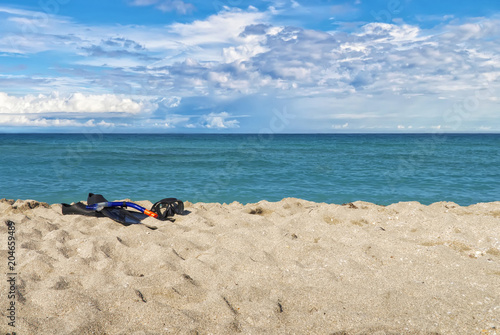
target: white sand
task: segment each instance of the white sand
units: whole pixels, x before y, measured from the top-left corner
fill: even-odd
[[[3,272],[7,273],[7,219],[16,223],[17,282],[19,293],[16,309],[16,330],[7,325],[8,283],[2,278],[0,288],[1,314],[0,329],[3,333],[14,330],[19,334],[235,334],[492,334],[500,333],[500,202],[461,207],[455,204],[443,202],[425,206],[415,202],[398,203],[385,207],[359,201],[350,206],[322,204],[289,198],[276,203],[262,201],[255,205],[186,203],[187,216],[176,216],[175,224],[148,218],[145,223],[158,229],[152,230],[144,224],[125,227],[109,219],[61,215],[61,205],[49,205],[32,201],[0,201],[0,252]],[[138,202],[150,208],[150,202]]]

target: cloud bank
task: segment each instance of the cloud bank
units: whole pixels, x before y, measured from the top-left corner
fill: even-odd
[[[56,114],[64,113],[85,115],[90,114],[101,114],[106,113],[113,114],[115,113],[136,115],[142,113],[149,113],[157,108],[157,104],[141,101],[133,101],[132,99],[111,94],[95,95],[86,95],[78,92],[68,96],[61,96],[57,93],[50,95],[28,95],[19,97],[13,96],[0,92],[0,114],[41,114],[45,115],[53,113]]]
[[[0,55],[10,58],[22,57],[45,62],[44,52],[56,52],[61,62],[39,75],[0,73],[0,112],[5,124],[27,120],[52,120],[56,117],[81,124],[114,123],[127,127],[155,125],[181,129],[256,131],[271,118],[273,108],[287,107],[296,117],[286,130],[293,131],[388,131],[415,130],[430,131],[439,126],[453,130],[500,129],[500,123],[497,118],[500,71],[500,46],[496,41],[500,28],[500,20],[498,16],[444,20],[432,26],[405,23],[401,20],[389,22],[360,22],[350,30],[314,30],[291,25],[279,25],[274,20],[278,6],[266,10],[226,8],[215,14],[187,23],[173,23],[162,26],[124,26],[86,25],[73,22],[70,18],[54,16],[31,31],[23,31],[22,24],[34,16],[33,12],[0,7],[0,17],[19,24],[17,29],[11,25],[0,38]],[[134,6],[154,6],[160,10],[184,13],[195,9],[183,1],[135,0],[129,3]],[[10,82],[24,83],[27,92],[17,92],[6,85]],[[460,127],[451,121],[453,112],[461,118]],[[237,120],[238,115],[249,115],[253,117]],[[55,87],[59,94],[46,93]]]

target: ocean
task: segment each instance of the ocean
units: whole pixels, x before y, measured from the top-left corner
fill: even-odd
[[[0,198],[19,199],[33,199],[50,203],[85,201],[89,192],[102,194],[109,200],[125,199],[155,201],[168,197],[175,197],[185,201],[230,203],[236,201],[243,203],[253,203],[261,200],[278,201],[286,197],[295,197],[312,201],[341,204],[359,200],[385,205],[402,201],[416,201],[425,204],[441,201],[451,201],[463,205],[500,200],[500,134],[92,134],[0,134]]]

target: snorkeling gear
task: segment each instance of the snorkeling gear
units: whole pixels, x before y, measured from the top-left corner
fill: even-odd
[[[125,208],[130,207],[138,210],[142,213],[149,216],[156,218],[158,218],[158,214],[147,209],[134,203],[130,202],[100,202],[92,205],[87,205],[86,208],[88,210],[93,210],[99,212],[101,212],[104,208],[113,207],[120,207]]]
[[[117,201],[113,202],[107,201],[102,195],[98,194],[89,193],[87,205],[79,202],[72,205],[66,204],[62,204],[62,215],[68,215],[75,214],[98,217],[108,217],[115,221],[127,226],[131,224],[139,224],[145,217],[150,216],[162,220],[171,220],[170,217],[176,214],[182,214],[184,211],[184,206],[182,201],[175,198],[166,198],[159,201],[149,210],[139,205],[132,202]],[[126,210],[130,207],[140,211],[138,212]]]
[[[166,198],[156,202],[152,207],[150,211],[157,215],[158,220],[166,220],[168,216],[173,216],[176,214],[182,214],[184,211],[184,205],[182,201],[175,198]]]

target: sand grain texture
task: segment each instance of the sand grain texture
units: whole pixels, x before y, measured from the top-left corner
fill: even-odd
[[[16,331],[20,334],[369,334],[498,334],[500,327],[500,202],[461,207],[453,203],[443,202],[425,206],[415,202],[398,203],[385,207],[363,202],[344,205],[321,204],[291,198],[274,203],[263,201],[256,204],[186,204],[187,215],[177,216],[174,223],[147,218],[145,224],[125,227],[106,218],[61,215],[61,207],[32,201],[0,201],[0,252],[5,274],[7,259],[7,220],[15,221],[18,294]],[[2,279],[0,287],[2,332],[12,331],[6,322],[7,282]],[[150,208],[151,202],[138,202]]]

